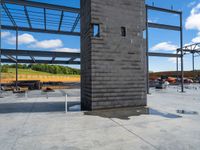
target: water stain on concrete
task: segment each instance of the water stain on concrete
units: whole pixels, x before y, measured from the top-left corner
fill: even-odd
[[[89,112],[86,112],[84,113],[85,115],[98,116],[106,118],[116,118],[124,120],[128,120],[133,116],[150,115],[160,116],[166,118],[172,119],[179,118],[183,117],[175,114],[162,112],[158,110],[150,108],[145,107],[142,107],[138,108],[123,108],[117,109],[101,110]]]

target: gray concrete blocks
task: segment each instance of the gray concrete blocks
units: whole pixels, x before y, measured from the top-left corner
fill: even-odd
[[[116,1],[112,0],[81,0],[81,76],[81,93],[82,109],[91,110],[99,109],[123,107],[142,106],[146,105],[146,83],[145,48],[143,36],[143,32],[145,29],[145,4],[144,0],[120,0]],[[95,24],[99,25],[99,29],[100,37],[93,37],[93,25]]]

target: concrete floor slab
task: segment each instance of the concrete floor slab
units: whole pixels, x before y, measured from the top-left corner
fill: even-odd
[[[200,144],[200,90],[199,86],[188,87],[185,93],[177,92],[177,87],[170,87],[165,90],[159,90],[151,89],[151,95],[148,95],[148,108],[130,108],[89,112],[71,112],[65,113],[65,97],[63,93],[69,93],[69,101],[73,102],[76,101],[79,94],[79,90],[73,91],[69,90],[56,91],[58,97],[52,96],[47,97],[41,96],[39,91],[30,92],[28,99],[18,96],[19,98],[9,96],[9,98],[0,99],[0,147],[4,150],[47,150],[51,149],[60,150],[127,150],[159,150],[199,150]],[[195,114],[183,114],[177,113],[177,110],[184,110],[187,112],[194,111],[198,112]],[[32,93],[34,96],[30,98]]]

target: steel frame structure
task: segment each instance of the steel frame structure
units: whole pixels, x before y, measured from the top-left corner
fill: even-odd
[[[7,30],[12,30],[17,31],[15,30],[22,31],[32,32],[45,33],[56,34],[67,35],[80,36],[80,32],[75,31],[78,25],[80,18],[80,10],[79,8],[75,8],[64,6],[50,4],[38,2],[29,1],[25,0],[1,0],[1,4],[4,11],[7,16],[13,25],[1,25],[1,28]],[[47,17],[47,10],[53,10],[59,12],[60,12],[60,18],[59,20],[55,20],[55,19],[50,21]],[[43,12],[37,12],[29,11],[27,7],[31,7],[38,8],[43,10]],[[7,4],[16,5],[24,8],[24,10],[20,9],[16,9],[10,8],[7,7]],[[57,25],[57,30],[53,29],[47,29],[47,23]],[[18,25],[17,21],[18,22],[23,21],[26,20],[28,24],[26,27]],[[43,28],[38,28],[34,27],[33,22],[41,24],[41,20],[43,23]],[[72,26],[70,27],[72,28],[67,31],[65,30],[61,30],[61,26],[63,26],[64,25],[68,25],[67,27]],[[67,18],[71,20],[71,22],[63,22],[63,18],[64,16],[69,17]],[[73,17],[65,14],[70,13],[74,14]],[[35,13],[40,13],[41,16],[38,18],[38,14]],[[11,12],[13,12],[17,13],[17,16],[12,14],[15,14]],[[38,20],[34,19],[33,18],[37,17]],[[43,18],[41,18],[42,15]]]
[[[18,74],[18,63],[37,63],[60,64],[66,64],[79,65],[81,60],[75,61],[78,57],[80,60],[80,53],[58,52],[34,51],[22,50],[18,50],[18,32],[21,31],[44,33],[55,34],[76,36],[80,36],[80,8],[75,8],[64,6],[50,4],[25,0],[1,0],[0,5],[1,3],[0,12],[0,30],[12,30],[16,31],[16,49],[14,50],[6,49],[2,49],[2,45],[0,44],[0,71],[1,69],[1,63],[16,63],[16,88],[17,90]],[[36,60],[35,57],[50,57],[52,60],[43,60],[45,59]],[[48,11],[53,11],[60,14],[59,19],[55,19],[56,14],[48,13]],[[38,11],[28,10],[29,7],[38,9],[43,11]],[[18,59],[19,56],[25,57],[29,57],[32,59]],[[56,58],[65,58],[67,61],[61,60],[56,60]],[[1,74],[0,76],[0,92],[1,90]],[[6,5],[11,5],[15,7],[9,7]],[[1,44],[1,33],[0,35],[0,42]],[[48,27],[53,24],[55,26]],[[2,59],[2,56],[7,57]],[[41,27],[34,27],[38,25]],[[51,20],[47,17],[50,16]],[[66,21],[68,22],[64,21],[64,16]],[[2,23],[4,20],[5,24]],[[25,26],[21,24],[27,25]]]
[[[199,57],[200,55],[200,43],[193,43],[195,44],[190,44],[183,47],[183,49],[184,55],[188,54],[192,54],[192,62],[193,74],[193,78],[195,78],[195,57]],[[177,49],[177,54],[181,52],[181,49]],[[177,62],[177,66],[178,68],[178,64]]]
[[[69,53],[53,52],[55,53],[50,52],[38,51],[18,50],[18,32],[21,31],[44,33],[55,34],[77,36],[81,36],[80,30],[77,29],[80,23],[80,8],[75,8],[69,7],[50,4],[44,3],[25,0],[1,0],[1,5],[3,9],[4,15],[3,17],[7,16],[6,18],[2,18],[2,8],[0,14],[1,14],[0,18],[0,29],[11,30],[16,31],[16,50],[10,50],[2,49],[0,44],[0,55],[6,56],[6,59],[2,59],[0,56],[0,66],[1,62],[8,63],[40,63],[61,64],[80,64],[80,61],[75,61],[76,58],[80,58],[80,54],[76,53]],[[146,44],[147,74],[147,90],[149,94],[149,57],[170,57],[181,58],[181,82],[182,92],[184,91],[183,84],[183,48],[182,50],[183,45],[182,18],[182,12],[152,6],[146,5]],[[148,46],[149,42],[148,32],[149,28],[154,28],[172,30],[180,32],[180,43],[181,47],[180,50],[181,54],[151,53]],[[180,26],[174,26],[162,24],[152,23],[148,22],[148,10],[153,10],[161,12],[165,12],[174,14],[178,14],[180,17]],[[48,10],[58,11],[60,14],[59,20],[55,21],[56,20],[48,20]],[[31,12],[28,8],[30,7],[38,8],[42,10],[42,14],[40,11],[40,15],[42,15],[42,20],[41,18],[37,19],[39,20],[33,19],[33,15],[39,12]],[[23,10],[15,9],[7,7],[7,4],[12,5],[23,7]],[[66,13],[70,13],[75,14],[67,19],[73,22],[65,22]],[[51,57],[51,60],[36,60],[35,57]],[[70,58],[65,61],[55,61],[56,58],[61,56],[65,58]],[[2,19],[6,19],[13,25],[2,24]],[[25,17],[13,15],[13,10],[18,14],[23,13]],[[18,24],[19,21],[24,22],[25,19],[27,26],[22,26]],[[18,56],[27,56],[32,59],[18,59]],[[55,25],[57,29],[48,28],[49,23]],[[39,24],[43,27],[35,27],[35,23]],[[68,30],[63,30],[62,26],[68,27]],[[16,79],[16,81],[18,77],[18,73]],[[16,71],[17,73],[17,66]]]
[[[6,49],[2,49],[1,51],[1,55],[6,57],[6,59],[2,59],[2,62],[5,63],[17,63],[15,62],[22,63],[40,63],[57,64],[80,64],[80,61],[75,61],[76,59],[80,59],[80,53],[78,53],[72,52],[74,53],[68,52],[57,52],[39,51],[22,50],[18,50]],[[51,60],[38,60],[34,57],[42,57],[51,58]],[[28,57],[31,59],[17,59],[15,58],[17,56]],[[62,58],[66,59],[66,61],[56,60],[56,58]]]
[[[183,59],[183,34],[182,17],[182,12],[180,11],[178,11],[167,9],[162,8],[153,6],[146,5],[146,48],[147,72],[147,92],[149,95],[149,57],[173,57],[179,59],[177,58],[181,58],[181,92],[184,92],[184,76]],[[176,31],[180,32],[180,54],[176,53],[178,54],[157,53],[155,53],[149,52],[149,28],[153,28],[160,29]],[[165,24],[153,23],[148,21],[148,11],[151,10],[159,12],[165,12],[167,13],[174,14],[178,15],[180,20],[179,19],[180,25],[178,26],[169,25]],[[178,67],[177,68],[177,76],[178,74]],[[178,65],[178,61],[177,64]]]

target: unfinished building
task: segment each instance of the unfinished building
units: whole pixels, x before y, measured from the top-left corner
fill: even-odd
[[[16,31],[16,49],[2,49],[0,44],[1,55],[2,57],[0,63],[15,63],[17,67],[19,63],[33,63],[62,64],[66,65],[73,64],[81,64],[81,106],[83,110],[91,110],[112,108],[125,107],[146,106],[148,89],[148,67],[149,65],[148,56],[163,57],[181,58],[181,75],[182,93],[183,91],[183,56],[182,12],[146,5],[144,0],[119,0],[116,2],[112,0],[80,0],[80,8],[71,7],[31,1],[16,0],[1,0],[3,19],[7,20],[6,23],[0,20],[1,29],[6,30],[12,30]],[[77,36],[81,36],[81,52],[56,52],[21,50],[18,47],[18,31],[43,33],[64,35]],[[180,32],[180,53],[175,54],[159,53],[153,53],[148,51],[148,28],[154,28],[171,30]],[[179,26],[168,25],[157,23],[148,22],[148,10],[158,11],[178,15],[180,22]],[[55,20],[49,17],[49,9],[54,13],[50,14],[59,18]],[[26,8],[36,8],[41,11],[29,13],[30,9]],[[39,19],[31,19],[35,14],[41,13]],[[16,84],[18,81],[18,71],[16,66]],[[40,22],[40,27],[34,27]],[[64,60],[58,60],[55,58],[64,58]],[[37,57],[43,57],[39,59],[34,59]],[[143,38],[146,29],[146,36]],[[45,57],[50,58],[49,60],[43,58]],[[11,5],[9,8],[6,4]],[[23,20],[27,21],[26,25]],[[23,25],[19,24],[23,21]],[[20,14],[17,16],[14,14]]]

